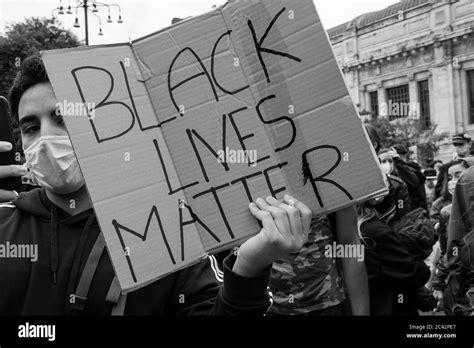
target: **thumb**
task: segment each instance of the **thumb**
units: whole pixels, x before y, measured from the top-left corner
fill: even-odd
[[[12,144],[9,142],[4,141],[0,141],[0,152],[8,152],[12,150]]]
[[[15,191],[0,190],[0,203],[10,202],[15,200],[19,196],[17,192]]]

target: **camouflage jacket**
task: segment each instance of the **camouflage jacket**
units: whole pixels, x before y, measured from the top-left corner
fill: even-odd
[[[325,216],[313,217],[308,241],[299,253],[293,254],[289,258],[276,261],[273,264],[270,286],[273,296],[273,304],[269,310],[269,314],[284,315],[304,314],[338,305],[344,300],[344,286],[341,272],[336,259],[325,257],[325,247],[332,244],[334,240],[333,233],[329,219]]]

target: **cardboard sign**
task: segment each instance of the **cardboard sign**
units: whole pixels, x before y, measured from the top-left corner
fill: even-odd
[[[387,189],[366,134],[350,98],[326,35],[311,0],[285,0],[241,1],[235,0],[207,14],[187,20],[129,44],[48,51],[42,54],[63,115],[117,274],[125,293],[198,261],[208,253],[231,248],[259,232],[260,227],[248,209],[249,202],[272,195],[280,198],[286,193],[292,194],[311,208],[315,214],[324,214],[385,193]],[[85,105],[85,115],[77,110],[77,105]]]

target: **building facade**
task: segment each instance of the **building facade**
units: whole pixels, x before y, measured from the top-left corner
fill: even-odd
[[[348,89],[361,115],[370,115],[370,117],[387,117],[391,120],[401,117],[411,116],[419,119],[425,128],[436,124],[438,131],[451,135],[458,132],[465,132],[474,139],[474,0],[403,0],[383,10],[365,14],[327,31],[335,54],[343,72]],[[444,157],[453,150],[447,145],[440,150],[440,156]]]

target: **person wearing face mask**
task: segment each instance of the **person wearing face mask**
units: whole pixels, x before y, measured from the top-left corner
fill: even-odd
[[[448,315],[468,315],[472,316],[474,313],[474,208],[473,200],[474,192],[474,167],[471,166],[460,175],[453,193],[453,199],[450,218],[447,230],[448,239],[447,244],[447,261],[449,272],[448,283],[445,291],[443,295],[445,309]]]
[[[59,136],[41,136],[24,150],[26,161],[26,167],[29,172],[29,177],[33,185],[43,187],[54,194],[61,195],[66,195],[76,192],[85,185],[85,182],[76,159],[68,135]]]
[[[437,176],[436,170],[431,168],[427,168],[422,172],[426,179],[425,186],[426,197],[429,210],[430,209],[434,201],[434,191],[436,183],[436,174]]]
[[[384,174],[389,175],[393,174],[394,170],[394,167],[393,154],[389,152],[390,151],[386,149],[382,149],[379,153],[379,156],[380,166]]]
[[[382,171],[386,176],[389,184],[389,191],[388,198],[383,199],[385,202],[394,201],[395,214],[393,217],[398,219],[410,212],[412,210],[409,196],[407,186],[402,179],[393,174],[395,173],[392,153],[387,149],[381,149],[379,155],[380,167]],[[383,212],[388,212],[385,206],[384,208],[382,203],[377,206],[385,211]],[[378,203],[382,202],[381,199]]]
[[[382,211],[395,204],[390,196],[386,196],[382,202],[372,200],[362,204],[358,208],[358,223],[362,241],[365,246],[365,261],[369,283],[370,314],[375,316],[382,315],[404,315],[417,316],[420,304],[419,291],[429,279],[430,273],[424,261],[413,256],[407,245],[398,233],[389,224],[393,218]]]
[[[169,315],[263,315],[271,304],[268,287],[273,261],[299,251],[308,239],[312,213],[304,204],[289,196],[285,196],[282,202],[270,197],[265,200],[259,199],[249,205],[250,212],[263,224],[260,233],[243,243],[236,254],[226,257],[223,273],[217,267],[217,263],[212,256],[199,263],[165,277],[127,295],[120,295],[121,291],[79,167],[61,115],[57,113],[55,96],[40,57],[33,56],[24,60],[10,91],[10,102],[13,116],[18,118],[31,182],[42,186],[29,192],[22,192],[18,198],[7,204],[0,205],[0,244],[37,245],[37,257],[35,261],[26,258],[2,259],[0,263],[0,315]]]
[[[454,154],[453,155],[453,160],[456,160],[468,157],[470,156],[470,152],[472,144],[471,138],[469,135],[462,133],[458,133],[460,134],[455,134],[452,138],[452,143],[456,150]]]
[[[424,185],[426,179],[421,171],[421,167],[415,162],[409,160],[408,152],[404,145],[394,145],[389,151],[393,158],[394,170],[397,176],[403,180],[407,184],[412,210],[419,208],[421,208],[428,212],[426,196]]]
[[[435,268],[432,286],[434,296],[440,301],[443,299],[443,293],[446,287],[447,282],[446,282],[449,271],[447,265],[446,250],[447,252],[447,227],[451,213],[451,209],[453,197],[457,182],[462,174],[469,166],[467,162],[463,160],[456,160],[458,161],[451,162],[443,180],[443,187],[441,193],[441,197],[434,202],[430,210],[430,218],[434,226],[439,239],[441,252],[439,260]]]
[[[470,154],[470,150],[472,145],[471,139],[469,135],[462,133],[458,133],[460,134],[455,134],[452,138],[452,145],[455,147],[456,151],[453,155],[453,160],[447,163],[440,166],[438,172],[437,183],[435,187],[435,199],[439,198],[441,195],[441,191],[443,187],[443,179],[447,172],[449,167],[458,160],[462,159],[466,161],[470,166],[474,166],[474,157]]]

